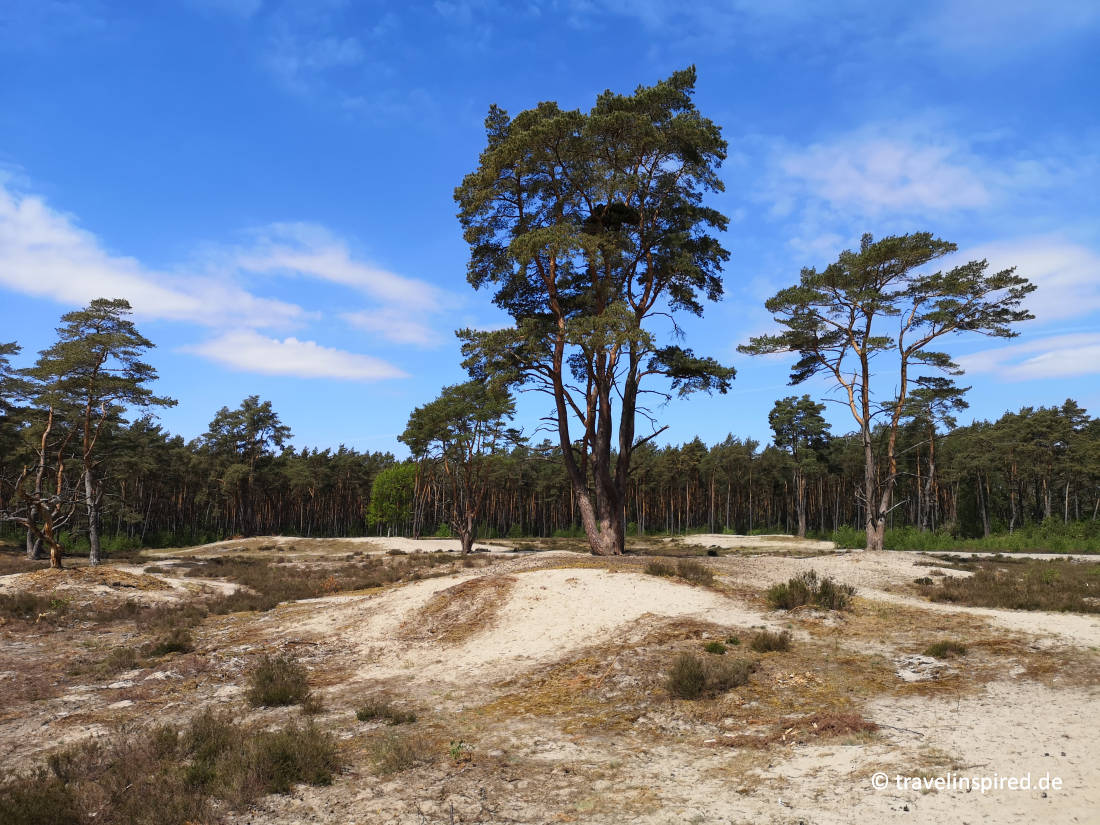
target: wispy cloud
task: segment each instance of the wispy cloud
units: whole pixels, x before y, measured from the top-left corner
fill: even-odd
[[[233,254],[233,265],[246,272],[304,276],[317,278],[357,289],[372,298],[385,303],[423,311],[435,311],[442,305],[443,297],[440,291],[424,281],[399,275],[355,258],[346,242],[323,227],[309,223],[277,223],[256,230],[249,246]]]
[[[172,273],[149,268],[135,258],[108,253],[95,235],[80,227],[73,217],[53,209],[41,197],[16,191],[0,179],[0,285],[24,294],[71,304],[83,304],[97,297],[126,297],[140,317],[186,321],[207,325],[283,326],[304,321],[310,314],[295,304],[257,296],[221,278],[208,277],[200,273]]]
[[[323,280],[353,289],[371,306],[345,319],[387,341],[420,346],[438,346],[439,337],[424,319],[442,308],[439,292],[428,284],[367,265],[351,256],[347,244],[322,227],[310,224],[277,224],[253,234],[248,249],[207,250],[188,267],[167,271],[148,267],[136,258],[110,253],[94,234],[80,227],[74,218],[51,207],[42,197],[17,190],[10,181],[0,177],[0,287],[69,305],[82,305],[97,297],[126,297],[140,318],[175,321],[228,330],[187,351],[235,368],[263,373],[360,380],[404,377],[403,371],[377,358],[326,347],[314,341],[263,337],[256,329],[299,327],[321,316],[318,312],[251,292],[240,284],[256,274],[293,276]]]
[[[1048,378],[1058,379],[1100,374],[1100,333],[1081,333],[1048,337],[1017,344],[985,350],[958,358],[958,363],[968,373],[992,373],[1002,380],[1017,381]]]
[[[407,310],[392,307],[372,310],[365,310],[343,314],[341,318],[354,327],[369,332],[394,343],[407,344],[419,347],[436,347],[442,342],[442,337],[437,326],[427,324],[410,315]]]
[[[375,357],[324,346],[312,341],[290,337],[283,339],[269,338],[251,330],[241,330],[226,333],[185,350],[238,370],[254,373],[305,378],[317,378],[366,381],[407,377],[406,373],[395,366]]]
[[[758,195],[773,204],[773,212],[784,215],[810,202],[849,215],[875,217],[885,214],[937,215],[964,210],[987,209],[1021,194],[1047,191],[1074,178],[1074,163],[1059,155],[1042,156],[976,139],[960,137],[931,113],[918,122],[873,124],[799,147],[780,140],[764,151],[770,155],[770,171]],[[1077,158],[1091,169],[1092,161],[1088,156]]]
[[[964,248],[950,260],[944,262],[945,267],[957,262],[979,259],[988,259],[991,272],[1015,266],[1017,274],[1027,278],[1039,287],[1027,300],[1026,304],[1040,323],[1084,316],[1100,310],[1100,254],[1085,246],[1054,236],[1041,236],[993,243],[971,248]]]

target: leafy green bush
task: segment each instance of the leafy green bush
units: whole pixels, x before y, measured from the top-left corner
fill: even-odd
[[[722,655],[726,653],[727,648],[721,641],[711,641],[704,644],[703,648],[705,652],[718,655]]]
[[[310,692],[306,670],[292,658],[285,655],[275,657],[267,656],[248,674],[249,688],[247,695],[249,703],[254,707],[286,706],[300,702],[308,696]]]

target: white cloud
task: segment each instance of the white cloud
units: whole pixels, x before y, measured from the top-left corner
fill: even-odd
[[[322,227],[307,223],[278,223],[257,231],[253,247],[236,253],[234,264],[242,270],[258,273],[304,275],[359,289],[369,296],[385,303],[422,311],[437,311],[443,303],[441,291],[426,282],[401,276],[353,258],[346,243]]]
[[[393,307],[347,313],[341,316],[346,322],[359,329],[376,334],[394,343],[409,344],[420,347],[433,347],[439,345],[442,337],[437,328],[424,323],[409,314],[407,310]]]
[[[985,179],[976,167],[975,159],[962,147],[943,140],[923,141],[865,131],[781,153],[775,160],[782,188],[789,188],[789,195],[819,198],[838,208],[872,214],[884,211],[943,211],[987,206],[993,198]]]
[[[281,339],[269,338],[249,329],[227,333],[185,350],[202,356],[235,369],[255,373],[306,378],[321,378],[366,381],[407,377],[406,373],[395,366],[375,357],[323,346],[313,341],[305,341],[292,337]]]
[[[967,373],[991,373],[1004,380],[1015,381],[1048,378],[1067,378],[1087,375],[1100,374],[1100,333],[1081,333],[1048,337],[1022,343],[982,351],[958,358],[958,362]]]
[[[367,380],[404,376],[396,367],[372,357],[328,348],[309,340],[265,338],[254,328],[299,326],[320,316],[295,304],[256,295],[238,285],[245,276],[258,274],[289,275],[323,280],[354,289],[370,299],[368,308],[345,314],[345,320],[384,339],[405,345],[438,346],[443,340],[427,319],[443,309],[442,293],[427,283],[395,274],[353,259],[346,244],[321,227],[308,224],[277,224],[257,233],[250,248],[206,251],[189,269],[166,271],[150,268],[135,258],[109,253],[94,234],[78,226],[73,218],[50,207],[41,197],[16,191],[9,179],[0,178],[0,287],[73,306],[82,305],[97,297],[127,298],[139,318],[179,321],[235,331],[215,337],[187,351],[236,367],[262,373]]]
[[[1054,321],[1081,316],[1100,310],[1100,256],[1093,249],[1053,236],[1041,236],[1031,238],[993,243],[977,247],[964,249],[943,264],[946,268],[968,260],[985,259],[989,260],[989,272],[1015,267],[1017,274],[1027,278],[1039,287],[1026,299],[1025,306],[1035,315],[1038,322]]]
[[[79,227],[70,216],[52,209],[42,198],[13,191],[0,179],[0,286],[28,295],[50,299],[69,304],[84,304],[97,297],[125,297],[140,317],[188,321],[206,325],[239,324],[250,326],[282,326],[308,318],[308,313],[294,304],[255,296],[227,281],[193,274],[178,274],[149,269],[134,258],[109,254],[93,234]]]

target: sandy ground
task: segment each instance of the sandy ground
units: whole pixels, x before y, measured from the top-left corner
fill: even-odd
[[[266,798],[257,809],[230,821],[269,825],[305,822],[426,824],[439,822],[758,823],[1088,823],[1100,821],[1100,737],[1093,736],[1100,617],[1085,615],[1006,611],[927,603],[904,588],[929,569],[915,553],[841,553],[786,537],[693,536],[688,543],[753,550],[749,553],[702,559],[718,576],[715,588],[644,575],[639,564],[599,561],[567,552],[490,555],[491,565],[438,578],[284,605],[267,613],[217,617],[202,625],[197,653],[117,676],[112,683],[67,685],[63,693],[0,712],[0,751],[16,765],[60,742],[101,732],[109,722],[178,719],[207,703],[240,708],[244,666],[263,651],[293,651],[309,667],[326,708],[318,722],[334,730],[356,757],[335,785]],[[707,706],[667,698],[659,678],[644,669],[705,638],[745,637],[759,627],[791,629],[796,650],[820,650],[821,659],[767,659],[752,679],[760,699],[743,699],[737,691]],[[722,746],[724,738],[800,711],[816,694],[797,686],[819,684],[823,698],[842,662],[856,656],[879,669],[874,693],[855,685],[851,693],[862,714],[882,727],[870,737],[780,742],[761,749]],[[379,690],[418,712],[420,728],[439,739],[469,743],[469,759],[440,759],[391,776],[374,776],[362,747],[387,731],[358,724],[348,709]],[[810,568],[856,586],[859,603],[851,619],[770,611],[755,593]],[[915,669],[928,686],[907,684],[903,671],[920,645],[951,627],[977,629],[1013,653],[975,653],[967,660]],[[329,555],[337,548],[416,551],[425,541],[264,539],[251,542]],[[996,780],[1030,776],[1030,789],[960,790],[958,777]],[[8,663],[49,655],[49,643],[31,638],[8,648]],[[279,551],[228,542],[163,555]],[[774,683],[793,704],[768,705],[766,686]],[[874,789],[871,777],[885,771],[888,788]],[[431,540],[433,549],[451,549],[454,542]],[[0,671],[0,689],[17,668]],[[1061,787],[1038,787],[1048,775]],[[911,788],[913,776],[934,786]]]

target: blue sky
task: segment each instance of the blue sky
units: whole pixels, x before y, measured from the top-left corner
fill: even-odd
[[[722,173],[728,189],[713,204],[730,216],[725,299],[685,325],[688,346],[738,367],[729,395],[675,402],[656,412],[671,427],[662,440],[720,440],[727,432],[768,440],[767,413],[776,398],[826,386],[786,387],[787,360],[740,357],[735,346],[772,327],[762,302],[807,266],[824,266],[861,236],[928,230],[959,244],[961,261],[984,256],[997,268],[1013,266],[1040,286],[1029,305],[1038,316],[1013,340],[957,339],[948,346],[967,368],[972,416],[994,419],[1007,409],[1074,399],[1100,414],[1100,104],[1100,5],[1093,1],[862,2],[593,0],[373,3],[342,0],[187,0],[152,2],[3,0],[0,20],[0,340],[19,340],[27,357],[50,344],[59,314],[99,296],[129,298],[141,330],[158,345],[150,357],[179,406],[162,414],[164,426],[189,438],[201,434],[217,409],[255,393],[271,400],[301,444],[404,452],[396,440],[412,408],[463,377],[453,329],[503,323],[488,294],[470,289],[452,192],[483,148],[483,116],[493,101],[515,113],[544,99],[586,109],[604,88],[627,92],[692,63],[698,67],[697,106],[722,127],[731,151]],[[530,431],[544,411],[538,398],[524,397],[520,417]],[[830,411],[837,432],[853,428],[843,408]]]

